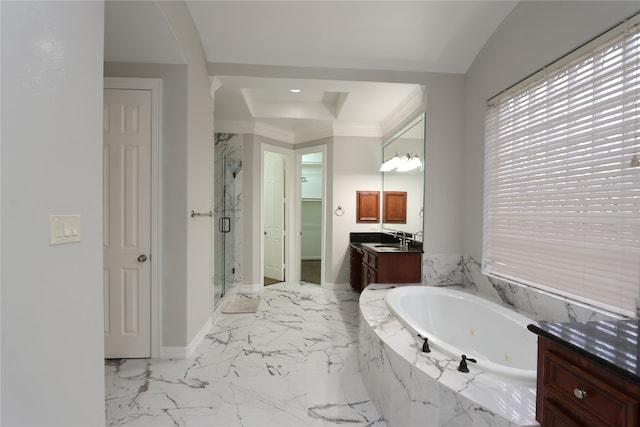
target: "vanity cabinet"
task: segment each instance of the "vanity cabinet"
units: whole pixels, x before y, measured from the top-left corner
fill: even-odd
[[[638,427],[640,423],[640,384],[636,378],[616,372],[594,359],[580,354],[561,344],[539,336],[538,343],[538,365],[536,417],[543,427]]]
[[[353,289],[359,292],[361,291],[362,279],[362,269],[363,251],[360,245],[352,244],[350,248],[350,284]]]
[[[380,191],[356,191],[356,223],[378,223],[380,220]]]
[[[393,283],[397,284],[412,283],[421,283],[421,263],[422,255],[420,251],[377,252],[364,247],[362,252],[361,281],[362,285],[360,290],[362,290],[372,283]]]

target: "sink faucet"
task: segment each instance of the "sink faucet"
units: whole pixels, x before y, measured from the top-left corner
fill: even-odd
[[[394,236],[395,238],[399,240],[400,245],[401,249],[405,250],[407,247],[407,237],[405,232],[403,231],[395,231]],[[402,237],[399,237],[400,234],[402,234]]]

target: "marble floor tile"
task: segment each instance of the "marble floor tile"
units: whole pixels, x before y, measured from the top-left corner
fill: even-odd
[[[358,294],[350,291],[330,291],[316,285],[283,283],[267,287],[258,293],[262,300],[256,314],[222,314],[190,360],[127,359],[107,361],[105,368],[106,396],[106,426],[116,426],[203,426],[282,427],[347,425],[385,427],[386,423],[379,415],[364,386],[358,363]]]

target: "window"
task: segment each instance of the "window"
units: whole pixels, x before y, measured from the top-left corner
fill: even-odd
[[[638,15],[490,101],[486,117],[484,252],[483,272],[543,289],[623,314],[635,314],[640,295],[640,33]]]

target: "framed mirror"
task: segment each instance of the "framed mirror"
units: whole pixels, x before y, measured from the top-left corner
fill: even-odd
[[[383,193],[382,202],[382,230],[389,232],[401,231],[414,235],[419,232],[418,240],[422,240],[423,224],[424,165],[425,141],[425,115],[423,112],[397,133],[388,141],[383,144],[383,164],[381,168]],[[404,208],[406,212],[406,219],[398,215]]]

